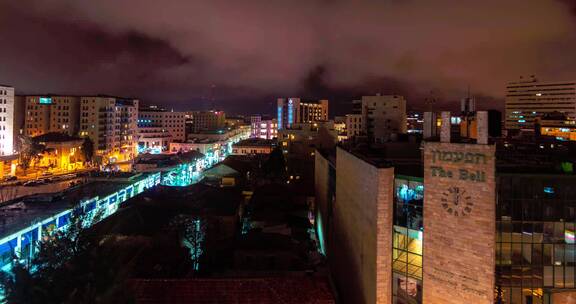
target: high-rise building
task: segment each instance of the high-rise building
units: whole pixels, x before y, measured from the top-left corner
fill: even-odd
[[[359,100],[353,100],[353,114],[361,115],[362,131],[361,133],[376,142],[384,142],[390,139],[393,134],[402,134],[407,132],[406,100],[403,96],[393,95],[377,95],[375,96],[364,96]],[[357,116],[351,117],[356,118]]]
[[[16,122],[15,116],[16,114],[15,107],[14,88],[10,86],[0,85],[0,156],[9,155],[13,155],[15,148],[15,136],[17,135],[16,126],[15,128]]]
[[[226,121],[225,111],[194,111],[186,113],[187,117],[188,126],[187,131],[189,133],[196,133],[200,131],[211,131],[221,129],[225,127]]]
[[[251,137],[254,138],[268,139],[272,139],[277,137],[277,131],[278,127],[276,119],[265,119],[263,120],[261,116],[251,116]]]
[[[568,119],[576,120],[576,81],[541,82],[533,76],[527,78],[521,78],[519,81],[509,82],[506,88],[505,113],[505,128],[509,130],[534,130],[534,124],[535,118],[544,114],[554,112],[559,112],[567,116]]]
[[[80,97],[72,96],[30,95],[32,96],[18,96],[18,102],[24,104],[26,115],[24,125],[24,133],[28,136],[32,137],[50,133],[64,133],[71,136],[76,136],[79,130],[80,112],[79,108],[80,102]]]
[[[277,121],[279,130],[289,128],[294,124],[299,123],[311,123],[319,121],[328,121],[328,100],[308,101],[303,101],[299,98],[278,98],[277,103]]]
[[[152,149],[155,151],[163,151],[168,149],[171,142],[183,142],[186,140],[185,127],[185,112],[179,112],[170,111],[154,106],[148,106],[150,107],[140,108],[138,112],[138,146],[141,151]]]
[[[103,158],[105,162],[120,162],[133,159],[137,154],[137,140],[138,100],[124,98],[104,96],[92,96],[90,97],[81,97],[81,106],[80,113],[81,118],[79,135],[82,137],[88,137],[93,141],[96,153]]]

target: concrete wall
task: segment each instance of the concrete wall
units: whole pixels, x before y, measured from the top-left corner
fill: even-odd
[[[494,146],[486,145],[441,143],[426,142],[424,146],[424,177],[425,187],[424,203],[423,282],[424,286],[423,303],[464,304],[470,303],[485,304],[493,304],[495,256],[495,211]]]
[[[315,190],[315,198],[316,206],[320,219],[316,221],[317,226],[319,223],[322,227],[316,227],[317,231],[323,231],[325,244],[327,245],[329,236],[328,235],[329,231],[328,223],[329,225],[328,202],[329,170],[329,162],[317,149],[315,152],[314,180]],[[326,252],[327,256],[330,251]]]
[[[335,281],[343,303],[391,303],[392,227],[392,212],[394,168],[378,168],[360,159],[341,148],[337,148],[336,177],[336,202],[334,208],[334,248],[330,261]]]

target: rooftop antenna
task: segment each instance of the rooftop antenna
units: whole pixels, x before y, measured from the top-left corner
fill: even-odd
[[[434,90],[431,90],[430,92],[430,96],[426,98],[425,99],[425,103],[427,104],[429,113],[430,112],[433,112],[434,106],[437,101]]]

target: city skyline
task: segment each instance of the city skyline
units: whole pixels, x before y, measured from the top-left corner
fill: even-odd
[[[430,5],[381,1],[358,6],[345,2],[313,2],[259,6],[253,3],[172,2],[169,6],[152,2],[139,2],[139,10],[132,10],[131,4],[105,1],[88,5],[70,2],[23,1],[17,4],[3,3],[0,33],[5,42],[0,54],[9,59],[0,73],[0,82],[16,87],[23,94],[105,94],[137,97],[145,103],[156,103],[179,110],[208,108],[213,99],[217,107],[233,112],[245,113],[246,105],[273,113],[276,96],[300,96],[312,99],[326,98],[333,101],[334,113],[344,113],[350,98],[377,93],[404,95],[413,107],[422,107],[425,98],[435,97],[442,103],[452,105],[465,95],[469,85],[482,108],[501,108],[506,82],[525,76],[534,75],[553,81],[573,78],[569,71],[576,65],[570,55],[576,47],[576,37],[571,29],[575,19],[568,1],[506,2],[486,1],[471,4],[443,1]],[[63,11],[69,18],[61,18]]]

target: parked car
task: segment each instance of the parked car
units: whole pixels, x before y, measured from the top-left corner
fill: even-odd
[[[43,184],[39,181],[32,180],[34,181],[29,181],[24,183],[23,186],[28,187],[37,186]]]
[[[54,174],[51,172],[45,171],[47,172],[44,172],[40,175],[43,176],[51,176]]]

